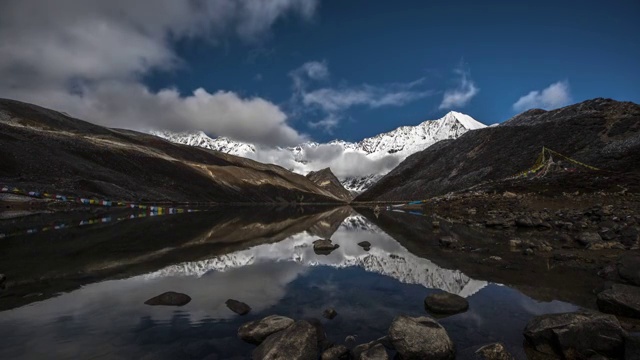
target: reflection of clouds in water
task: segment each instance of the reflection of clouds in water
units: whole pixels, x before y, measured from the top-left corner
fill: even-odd
[[[486,285],[486,282],[472,279],[460,271],[441,268],[429,260],[415,256],[391,237],[373,227],[365,231],[354,231],[343,226],[332,235],[332,241],[341,246],[328,255],[317,255],[313,250],[312,244],[316,237],[306,233],[298,234],[278,243],[258,245],[250,249],[205,260],[174,265],[144,276],[150,278],[170,276],[202,276],[210,272],[227,272],[240,267],[270,262],[292,261],[307,266],[328,266],[336,268],[344,268],[352,266],[360,267],[368,271],[392,277],[404,283],[419,284],[429,288],[435,288],[469,297]],[[368,253],[357,245],[360,241],[368,241],[373,245]]]

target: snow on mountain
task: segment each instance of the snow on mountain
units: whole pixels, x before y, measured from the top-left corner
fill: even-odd
[[[336,140],[323,144],[315,142],[307,142],[294,147],[267,149],[221,137],[213,139],[202,132],[187,133],[151,132],[155,135],[177,143],[202,147],[239,156],[248,157],[258,161],[276,164],[303,175],[329,167],[340,180],[344,187],[353,194],[357,194],[367,189],[408,156],[416,152],[423,150],[441,140],[454,139],[471,130],[481,129],[487,126],[466,115],[452,110],[440,119],[425,121],[415,126],[403,126],[389,132],[366,138],[359,142],[351,142]]]
[[[486,286],[487,282],[473,279],[458,270],[445,269],[426,259],[415,256],[394,239],[382,231],[363,217],[355,214],[345,219],[330,239],[341,246],[326,256],[319,256],[314,253],[312,242],[318,238],[305,232],[290,237],[278,243],[259,245],[249,249],[204,260],[173,265],[142,277],[148,278],[191,276],[200,277],[213,272],[227,272],[242,268],[248,269],[261,264],[291,262],[307,267],[327,266],[336,268],[359,267],[367,271],[394,278],[403,283],[421,285],[427,288],[439,289],[466,297],[471,296]],[[372,244],[370,251],[364,251],[357,243],[365,240]]]
[[[172,142],[192,146],[196,146],[238,156],[245,157],[256,152],[256,148],[254,145],[236,141],[230,139],[225,137],[212,138],[201,131],[176,133],[168,131],[150,131],[151,134],[165,139]]]

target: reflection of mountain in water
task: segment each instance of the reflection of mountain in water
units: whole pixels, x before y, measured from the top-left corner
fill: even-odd
[[[271,262],[293,262],[308,266],[328,266],[336,268],[359,267],[368,271],[392,277],[404,283],[419,284],[429,288],[440,289],[466,297],[475,293],[488,284],[484,281],[479,281],[470,278],[460,271],[441,268],[429,260],[415,256],[399,243],[370,223],[363,216],[350,216],[345,219],[330,238],[341,247],[326,256],[315,254],[311,243],[318,238],[315,234],[301,233],[274,244],[262,244],[249,249],[215,257],[207,260],[188,262],[171,266],[144,276],[150,278],[173,276],[195,276],[200,277],[210,272],[224,272],[249,265]],[[357,243],[367,240],[372,244],[370,252],[364,251]]]

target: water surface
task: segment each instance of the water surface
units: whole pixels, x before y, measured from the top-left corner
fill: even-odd
[[[384,336],[393,318],[400,314],[424,316],[423,299],[431,292],[443,290],[464,296],[470,303],[469,311],[439,320],[456,344],[459,358],[468,358],[480,345],[501,340],[519,358],[524,358],[522,330],[531,317],[539,314],[576,310],[576,305],[559,300],[540,301],[506,285],[471,276],[458,269],[439,266],[425,255],[431,249],[418,238],[409,246],[404,238],[397,240],[365,217],[346,208],[260,213],[259,209],[190,214],[153,218],[140,218],[92,227],[62,229],[38,235],[21,235],[2,240],[9,249],[5,258],[13,268],[33,264],[33,269],[12,268],[7,275],[17,281],[1,296],[5,310],[0,313],[0,358],[7,359],[113,359],[242,359],[249,358],[254,346],[236,339],[237,328],[245,322],[273,314],[285,315],[297,319],[318,319],[324,325],[328,338],[335,343],[343,343],[346,336],[355,335],[359,344]],[[182,308],[143,305],[145,300],[169,290],[187,293],[193,300]],[[330,238],[341,247],[328,255],[316,255],[311,243],[318,238]],[[241,317],[230,311],[223,303],[230,298],[241,300],[252,307],[251,313]],[[27,255],[31,250],[35,258],[21,265],[7,256]],[[333,320],[324,319],[321,314],[326,307],[334,307],[339,315]],[[365,240],[373,244],[367,252],[356,244]],[[45,246],[48,250],[39,252],[31,248]]]

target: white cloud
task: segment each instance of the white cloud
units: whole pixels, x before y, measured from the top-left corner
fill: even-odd
[[[475,84],[470,78],[469,71],[464,68],[462,64],[454,71],[459,77],[459,82],[457,88],[446,90],[444,94],[443,99],[438,109],[447,109],[460,108],[466,106],[479,91],[479,90]]]
[[[546,88],[540,91],[532,91],[518,99],[513,105],[513,109],[517,111],[523,111],[534,108],[539,108],[547,110],[555,109],[570,104],[572,100],[568,81],[560,81],[550,85]]]
[[[375,86],[366,84],[358,85],[344,85],[336,87],[327,86],[326,82],[329,78],[330,74],[326,61],[311,61],[290,72],[295,92],[292,101],[297,108],[298,112],[320,114],[325,117],[321,120],[307,122],[312,127],[323,127],[326,131],[330,131],[339,125],[339,120],[344,117],[343,113],[352,107],[363,106],[370,108],[377,108],[387,106],[401,106],[434,94],[431,90],[421,89],[424,84],[424,78],[406,83],[394,83]],[[322,81],[324,86],[318,87],[317,81]]]
[[[294,143],[304,138],[286,123],[286,116],[277,106],[262,98],[242,98],[233,93],[221,91],[210,93],[200,88],[185,98],[172,89],[153,92],[140,83],[140,77],[154,70],[166,71],[185,65],[171,47],[171,40],[190,38],[206,39],[213,45],[224,37],[237,37],[246,41],[255,41],[268,32],[272,24],[285,15],[294,14],[306,19],[313,16],[319,0],[280,0],[274,1],[228,0],[194,1],[152,0],[59,0],[54,3],[35,0],[7,0],[0,3],[0,81],[0,97],[8,97],[54,108],[105,125],[137,129],[157,124],[174,128],[194,128],[258,143]]]

